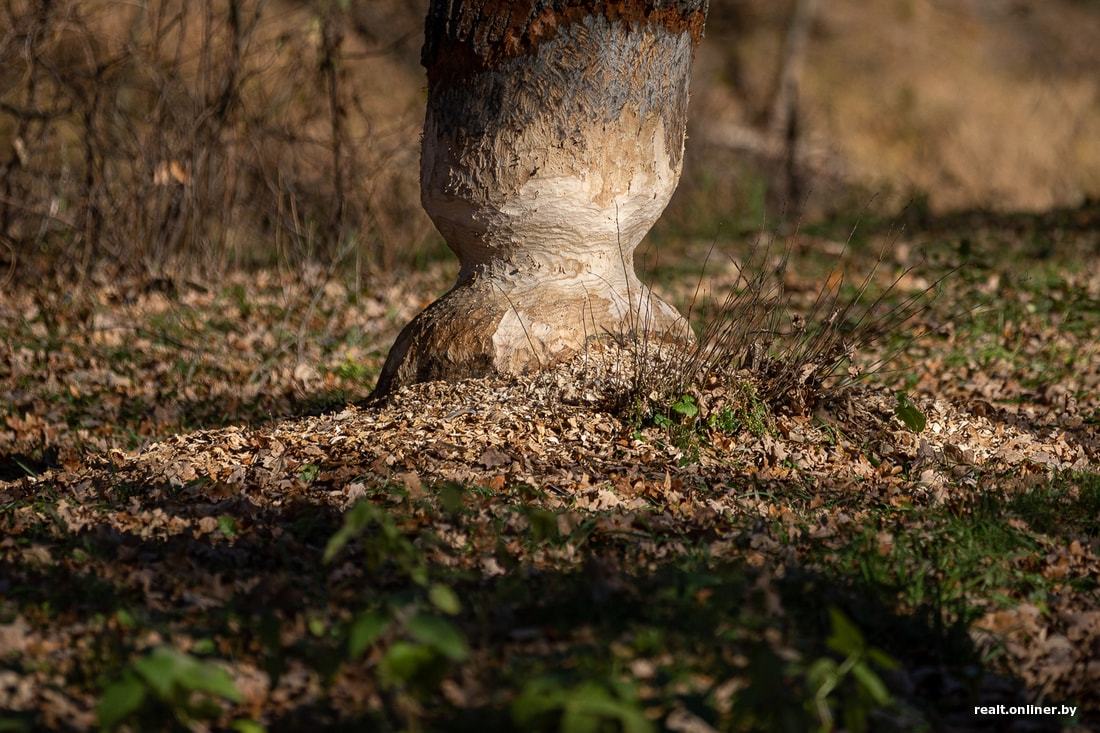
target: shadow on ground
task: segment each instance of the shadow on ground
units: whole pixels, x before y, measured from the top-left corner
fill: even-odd
[[[376,557],[371,532],[349,546],[340,562],[326,566],[321,554],[343,519],[333,507],[302,498],[274,508],[258,508],[245,496],[199,503],[167,487],[154,499],[144,487],[115,487],[101,494],[101,501],[195,519],[217,518],[219,530],[202,535],[187,532],[161,539],[142,536],[142,527],[87,526],[71,532],[60,518],[23,526],[12,538],[27,550],[26,561],[0,563],[0,611],[61,635],[58,643],[83,650],[67,662],[69,684],[94,695],[154,633],[167,642],[208,637],[218,657],[263,669],[277,690],[293,677],[296,689],[262,701],[269,730],[401,730],[412,717],[432,730],[552,730],[560,710],[550,710],[517,725],[509,706],[538,680],[553,694],[568,696],[588,684],[615,690],[615,679],[632,678],[630,705],[695,717],[721,729],[803,731],[814,725],[812,670],[821,659],[842,663],[847,655],[879,649],[899,666],[867,664],[889,689],[891,705],[875,705],[857,679],[845,676],[828,697],[828,708],[842,720],[865,718],[869,730],[1060,730],[1055,720],[975,718],[973,705],[1020,705],[1029,699],[1023,684],[990,668],[966,631],[969,619],[947,616],[932,577],[930,598],[906,613],[887,603],[898,591],[862,569],[809,567],[785,547],[762,558],[754,552],[761,526],[698,527],[659,516],[591,514],[564,533],[559,516],[513,502],[486,519],[487,504],[471,492],[456,506],[379,494],[373,499],[413,543],[432,576],[453,586],[463,606],[455,622],[473,649],[468,662],[450,669],[447,695],[434,686],[387,689],[378,684],[376,662],[349,660],[335,629],[361,609],[402,602],[417,590],[387,556]],[[858,637],[847,652],[836,645],[835,610],[851,621]],[[11,496],[6,508],[51,500],[40,492]],[[53,663],[30,654],[13,662],[17,671]],[[458,531],[469,539],[457,549],[440,535]]]

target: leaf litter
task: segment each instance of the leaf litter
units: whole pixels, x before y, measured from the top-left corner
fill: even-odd
[[[431,292],[441,273],[421,275],[423,287],[391,288],[362,299],[341,283],[267,273],[231,276],[222,289],[187,285],[171,296],[132,283],[100,282],[83,303],[25,289],[0,296],[6,358],[0,374],[8,408],[0,438],[6,473],[1,488],[0,710],[31,712],[43,727],[92,728],[102,677],[128,657],[172,645],[187,653],[207,635],[242,695],[224,714],[285,721],[323,701],[337,718],[385,706],[386,690],[368,673],[378,661],[345,665],[329,680],[295,650],[355,609],[354,589],[375,576],[357,562],[320,563],[321,550],[344,512],[363,500],[384,508],[435,568],[485,584],[579,572],[596,599],[638,594],[636,574],[704,549],[709,563],[732,563],[753,573],[767,613],[779,618],[796,614],[774,584],[798,572],[834,572],[865,534],[864,557],[893,559],[903,546],[937,541],[938,523],[984,517],[990,502],[1015,508],[996,516],[1030,550],[1010,559],[1013,573],[961,591],[965,605],[942,607],[941,623],[959,622],[991,672],[979,685],[983,699],[1075,701],[1095,712],[1100,688],[1100,538],[1094,521],[1067,522],[1021,509],[1036,494],[1077,506],[1098,490],[1100,399],[1100,269],[1085,264],[1042,292],[996,272],[953,284],[947,300],[1002,299],[1019,308],[1019,318],[992,326],[980,316],[961,325],[934,308],[898,359],[900,378],[887,376],[844,390],[806,414],[771,408],[764,423],[719,420],[729,407],[745,407],[745,392],[701,387],[663,423],[608,408],[624,353],[606,344],[541,375],[407,386],[381,406],[364,402],[392,331],[425,303],[408,292]],[[583,622],[564,632],[515,620],[497,628],[501,640],[479,644],[439,689],[454,709],[499,706],[491,675],[512,657],[550,658],[595,631]],[[647,681],[672,660],[632,651],[627,665],[652,713],[677,721],[690,713]],[[231,638],[259,604],[278,616],[279,671],[258,641],[242,645]],[[944,684],[964,684],[948,664],[907,664],[890,686],[915,696],[931,673]],[[747,682],[737,675],[678,683],[710,692],[719,711]],[[800,657],[789,628],[770,628],[765,636],[781,656]],[[899,589],[890,608],[903,615],[922,606]]]

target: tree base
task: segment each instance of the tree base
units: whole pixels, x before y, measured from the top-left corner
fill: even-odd
[[[605,279],[593,275],[535,282],[512,274],[507,279],[475,275],[461,282],[423,311],[402,330],[388,356],[372,397],[382,397],[407,384],[437,380],[452,381],[494,374],[526,374],[565,360],[581,352],[590,338],[644,338],[691,343],[695,338],[685,319],[675,309],[656,296],[633,275],[612,287]]]

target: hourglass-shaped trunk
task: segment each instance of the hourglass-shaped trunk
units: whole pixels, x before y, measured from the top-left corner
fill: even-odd
[[[690,328],[676,310],[650,293],[634,273],[633,252],[670,200],[682,168],[691,59],[702,34],[708,0],[430,0],[423,57],[429,81],[421,167],[422,203],[462,265],[456,285],[405,327],[390,352],[375,392],[379,395],[411,382],[483,375],[488,372],[521,373],[576,354],[590,337],[647,332],[651,337],[691,340]]]

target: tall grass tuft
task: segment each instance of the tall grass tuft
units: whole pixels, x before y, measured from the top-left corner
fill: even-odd
[[[805,414],[865,378],[885,371],[894,357],[920,334],[910,328],[913,321],[930,307],[947,275],[914,291],[902,291],[901,284],[915,269],[909,266],[890,278],[885,286],[879,285],[884,259],[881,254],[871,271],[855,280],[841,270],[836,270],[824,280],[809,304],[799,306],[785,284],[796,234],[780,247],[774,235],[761,234],[748,257],[734,263],[736,282],[717,298],[702,300],[697,286],[687,317],[705,307],[693,344],[670,338],[652,337],[632,324],[614,339],[618,345],[613,384],[619,385],[613,399],[618,409],[660,411],[684,397],[714,391],[743,392],[748,382],[754,397],[775,412]]]

